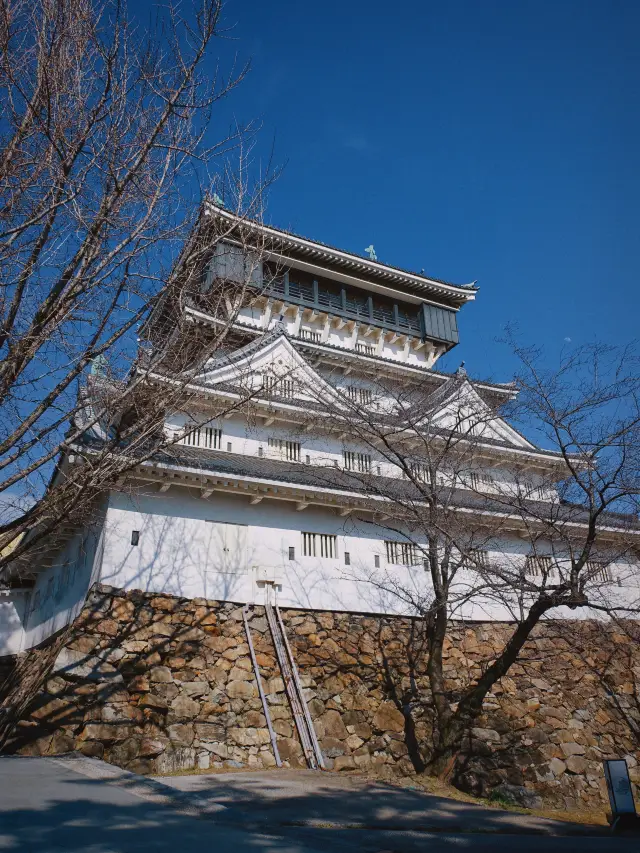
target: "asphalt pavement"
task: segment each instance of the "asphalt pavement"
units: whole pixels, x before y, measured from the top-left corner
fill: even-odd
[[[461,803],[353,778],[294,771],[183,776],[147,780],[92,759],[79,757],[59,758],[0,757],[0,851],[31,853],[132,853],[137,850],[158,853],[253,853],[275,851],[282,853],[355,853],[451,853],[458,850],[473,853],[534,853],[544,849],[545,853],[638,853],[638,839],[593,835],[579,827]]]

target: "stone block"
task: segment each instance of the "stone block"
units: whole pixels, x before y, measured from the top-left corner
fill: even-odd
[[[229,739],[241,746],[258,746],[266,744],[270,742],[270,737],[267,729],[243,728],[231,727],[228,731],[228,735]]]
[[[194,728],[192,724],[179,723],[169,725],[167,730],[171,741],[174,746],[183,747],[190,747],[194,740]]]
[[[198,715],[200,708],[200,704],[187,696],[179,695],[170,703],[170,711],[172,716],[179,720],[190,720],[194,718]]]
[[[567,768],[567,764],[559,758],[552,758],[549,762],[549,766],[550,770],[556,778],[557,778],[563,775]]]
[[[139,757],[151,758],[161,754],[167,747],[169,743],[168,739],[162,738],[143,737],[140,742],[139,753]]]
[[[227,684],[226,689],[227,694],[231,699],[235,698],[248,699],[258,695],[256,684],[246,681],[231,681]]]
[[[210,689],[208,681],[188,681],[186,682],[182,682],[179,689],[188,696],[191,697],[200,697],[208,693]]]
[[[334,766],[333,768],[336,772],[348,770],[352,770],[356,769],[356,765],[355,761],[353,757],[349,755],[343,755],[341,756],[337,756],[334,761]]]
[[[583,774],[586,772],[588,765],[586,760],[579,755],[575,754],[566,758],[566,767],[568,772],[574,774]]]
[[[374,729],[380,731],[403,732],[405,721],[404,716],[400,710],[391,702],[385,701],[380,704],[373,718],[372,723]]]
[[[168,749],[155,759],[156,768],[156,772],[161,775],[178,771],[194,769],[196,765],[196,750],[190,747],[180,747],[173,749]]]
[[[219,723],[211,722],[197,722],[193,724],[196,737],[201,741],[223,741],[225,738],[225,727]]]
[[[563,742],[559,744],[561,752],[567,757],[578,755],[585,755],[585,747],[581,745],[574,742]]]
[[[150,669],[149,678],[150,682],[173,683],[173,677],[170,669],[165,666],[157,666]]]
[[[334,738],[341,740],[346,739],[349,735],[339,712],[335,710],[329,710],[324,713],[320,719],[324,727],[324,736]]]
[[[53,666],[52,673],[56,673],[72,680],[87,680],[97,682],[123,683],[123,677],[114,666],[96,656],[89,655],[63,647],[59,653]]]
[[[168,704],[166,700],[154,694],[150,693],[142,697],[139,703],[139,708],[147,708],[158,711],[165,712],[168,710]]]

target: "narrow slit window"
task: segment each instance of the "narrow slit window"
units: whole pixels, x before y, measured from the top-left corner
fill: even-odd
[[[291,561],[295,560],[295,547],[291,546],[289,546],[288,551],[288,557]]]
[[[350,552],[345,551],[344,554],[344,561],[345,565],[350,565],[351,561],[350,560]]]
[[[138,546],[139,542],[139,531],[137,530],[132,530],[131,535],[131,545],[134,546]]]

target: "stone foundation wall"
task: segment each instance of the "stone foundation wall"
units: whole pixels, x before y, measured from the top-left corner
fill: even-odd
[[[143,594],[95,586],[43,690],[20,725],[11,749],[26,754],[53,754],[76,749],[139,773],[158,773],[198,767],[273,767],[275,761],[249,654],[241,607],[235,604]],[[469,734],[454,782],[464,789],[482,796],[505,784],[560,808],[603,808],[607,802],[601,758],[626,755],[638,795],[640,650],[627,636],[604,630],[602,625],[566,622],[541,626],[519,662],[486,700],[483,714]],[[420,622],[407,619],[342,613],[283,610],[282,615],[327,767],[336,770],[374,770],[381,775],[414,774],[428,758],[432,737],[432,710],[424,671]],[[250,610],[251,632],[282,760],[289,767],[305,765],[262,607]],[[451,701],[494,655],[510,627],[493,623],[454,627],[446,653],[446,675]]]

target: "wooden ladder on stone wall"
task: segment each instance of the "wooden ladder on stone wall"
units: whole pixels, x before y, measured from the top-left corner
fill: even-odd
[[[307,764],[312,769],[325,769],[323,757],[320,749],[295,662],[277,604],[271,605],[268,591],[265,600],[265,610],[285,689],[294,718]]]

